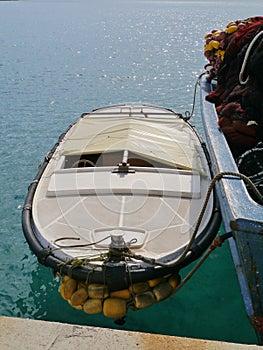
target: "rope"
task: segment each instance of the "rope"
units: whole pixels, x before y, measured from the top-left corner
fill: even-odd
[[[63,269],[65,266],[69,265],[69,270],[72,271],[73,269],[86,264],[89,264],[96,261],[104,261],[108,258],[108,254],[101,254],[98,256],[99,255],[90,258],[86,258],[80,259],[76,257],[64,262],[57,265],[60,269],[60,273],[62,276]],[[89,274],[92,273],[92,269],[89,273]],[[88,274],[88,276],[87,279],[89,276]]]
[[[179,259],[172,263],[172,266],[175,266],[179,264],[185,257],[189,251],[190,251],[196,237],[198,230],[203,218],[209,199],[212,191],[217,181],[221,179],[225,176],[231,176],[238,177],[245,181],[251,188],[255,193],[255,194],[259,199],[259,201],[263,203],[263,197],[250,179],[244,175],[240,173],[232,172],[220,172],[213,178],[208,189],[204,203],[200,213],[192,236],[184,252]]]
[[[198,218],[196,227],[191,239],[189,243],[184,252],[179,259],[175,261],[172,265],[168,264],[162,264],[158,262],[153,259],[148,259],[144,257],[140,256],[136,256],[132,254],[129,254],[130,257],[135,257],[144,261],[145,262],[151,263],[155,265],[159,265],[164,267],[168,266],[177,266],[180,262],[186,255],[190,249],[195,237],[202,219],[212,190],[217,182],[225,176],[232,176],[239,177],[249,185],[258,197],[263,204],[263,197],[249,178],[244,175],[240,173],[230,172],[221,172],[216,175],[212,180],[209,187],[203,207]],[[228,232],[215,238],[206,253],[202,256],[198,262],[193,268],[180,283],[173,292],[173,294],[177,293],[190,279],[214,250],[219,247],[228,239],[232,236],[232,232]]]
[[[188,111],[185,112],[185,117],[183,119],[187,121],[193,116],[195,107],[196,100],[197,86],[200,85],[200,81],[202,76],[208,73],[206,72],[202,72],[204,73],[201,73],[197,79],[196,84],[195,82],[194,94],[192,108],[191,113]]]
[[[221,246],[225,241],[231,237],[232,237],[232,232],[229,232],[215,238],[208,251],[203,255],[199,261],[193,268],[179,284],[175,289],[174,288],[173,294],[179,291],[190,279],[194,274],[200,267],[208,257],[216,248],[221,247]]]
[[[241,178],[251,189],[254,193],[258,199],[259,204],[263,204],[263,196],[260,191],[259,191],[255,185],[251,180],[250,178],[245,175],[241,173],[231,172],[222,172],[217,175],[218,176],[222,175],[221,177],[230,175],[231,176],[235,176]]]
[[[216,182],[223,178],[225,176],[229,176],[238,177],[248,184],[247,185],[251,187],[255,194],[258,198],[260,203],[263,203],[263,197],[251,180],[243,174],[234,172],[227,171],[218,173],[211,181],[207,192],[203,206],[198,217],[196,225],[193,233],[190,240],[181,256],[175,260],[167,263],[163,263],[154,259],[132,253],[128,248],[128,247],[124,250],[122,250],[111,248],[110,253],[114,255],[122,258],[126,257],[132,259],[139,260],[151,265],[155,266],[168,267],[175,267],[179,265],[183,260],[191,249],[194,242],[204,215],[212,191],[215,186]],[[180,289],[192,276],[198,269],[216,247],[220,246],[225,240],[232,236],[232,232],[219,236],[215,239],[211,245],[209,250],[205,253],[196,265],[192,270],[179,285],[176,289],[176,291]],[[90,258],[86,258],[82,259],[74,258],[60,265],[61,269],[65,265],[71,265],[71,269],[72,269],[81,265],[84,263],[89,263],[93,261],[104,261],[109,258],[109,254],[107,252],[106,254],[102,254]],[[87,246],[94,244],[94,242],[90,244],[83,245],[65,246],[59,246],[56,242],[66,239],[73,239],[71,238],[58,238],[54,243],[60,247],[53,250],[64,248],[80,247]],[[129,273],[130,271],[129,267],[128,269]],[[104,239],[97,242],[103,241]]]
[[[246,51],[246,52],[242,65],[239,75],[239,81],[241,85],[245,85],[248,81],[249,79],[249,75],[246,80],[243,80],[243,75],[246,67],[250,52],[254,45],[254,44],[258,38],[262,35],[263,35],[263,31],[260,31],[253,39],[249,45]]]
[[[55,239],[53,243],[54,244],[60,248],[54,248],[55,250],[62,249],[62,248],[65,249],[77,248],[88,247],[102,242],[112,237],[109,235],[97,241],[89,243],[84,244],[68,245],[64,245],[58,244],[59,241],[68,240],[80,240],[80,238],[78,237],[63,237]]]
[[[113,251],[117,255],[123,256],[137,260],[140,260],[148,264],[157,266],[166,267],[175,267],[179,265],[184,259],[188,253],[191,249],[194,242],[204,215],[210,196],[212,191],[215,186],[216,182],[223,178],[225,176],[231,176],[238,177],[248,184],[255,193],[258,198],[260,203],[263,203],[263,197],[251,180],[243,174],[234,172],[220,172],[211,180],[205,199],[203,206],[201,210],[193,233],[190,240],[181,256],[175,260],[167,263],[163,263],[152,258],[148,258],[144,256],[131,253],[130,251],[126,252],[117,250],[117,249]]]

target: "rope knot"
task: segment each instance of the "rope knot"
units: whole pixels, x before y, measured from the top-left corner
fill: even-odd
[[[212,251],[216,249],[217,247],[221,247],[223,242],[223,241],[219,235],[218,237],[216,237],[210,247],[210,251],[211,249]]]

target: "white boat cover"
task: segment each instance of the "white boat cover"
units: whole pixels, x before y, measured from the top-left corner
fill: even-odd
[[[63,146],[62,155],[95,154],[110,152],[127,150],[152,160],[158,161],[169,166],[190,170],[195,170],[200,173],[204,173],[198,150],[195,148],[200,146],[193,136],[193,132],[189,126],[181,118],[174,116],[174,118],[166,118],[162,116],[150,118],[129,116],[107,117],[88,115],[88,117],[82,118],[70,131],[67,136]]]

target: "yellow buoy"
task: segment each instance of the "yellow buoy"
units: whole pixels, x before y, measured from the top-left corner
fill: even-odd
[[[88,314],[96,314],[102,312],[102,300],[100,299],[89,299],[84,303],[83,308],[84,312]]]
[[[160,284],[153,288],[153,293],[157,301],[159,301],[163,300],[169,296],[170,296],[171,292],[172,292],[172,288],[168,282],[164,282]]]
[[[172,288],[173,289],[174,289],[179,285],[180,281],[180,275],[178,274],[174,274],[176,275],[171,276],[168,281],[168,282]]]
[[[164,281],[164,277],[158,277],[160,278],[151,279],[153,280],[148,280],[147,282],[149,286],[149,287],[153,288],[154,287],[160,283]]]
[[[90,284],[88,287],[88,294],[90,298],[99,299],[107,298],[109,296],[108,287],[102,284]]]
[[[213,38],[222,32],[219,30],[217,30],[213,32],[212,35]]]
[[[211,41],[211,42],[214,49],[218,49],[220,44],[218,41],[214,40]]]
[[[217,52],[217,56],[219,56],[223,62],[224,59],[225,51],[226,50],[220,50],[220,48]]]
[[[212,51],[214,47],[213,46],[213,40],[212,40],[207,44],[205,46],[205,50],[210,51]]]
[[[110,296],[113,297],[119,298],[127,300],[130,299],[131,295],[130,291],[128,289],[124,289],[124,290],[115,291],[110,293]]]
[[[109,298],[105,300],[103,306],[103,312],[106,317],[118,319],[123,317],[126,315],[127,309],[126,302],[124,299],[116,298]]]
[[[232,21],[230,21],[227,25],[226,27],[228,28],[228,27],[236,25],[236,22]]]
[[[78,310],[82,310],[83,308],[83,306],[81,305],[72,305],[71,301],[69,298],[68,302],[70,306]]]
[[[67,300],[65,296],[64,290],[65,286],[65,283],[62,283],[59,287],[59,291],[61,295],[64,300]]]
[[[230,26],[226,28],[226,32],[229,34],[231,34],[237,31],[238,30],[238,26],[234,25]]]
[[[204,39],[207,39],[209,37],[213,35],[210,33],[206,33],[204,37]]]
[[[77,306],[75,305],[80,305],[84,304],[88,297],[88,293],[86,289],[84,288],[79,288],[81,289],[77,289],[72,295],[70,300],[72,305]]]
[[[139,283],[135,283],[131,285],[130,286],[129,288],[130,292],[137,294],[145,292],[149,290],[149,286],[147,282],[137,282]]]
[[[66,300],[70,299],[72,295],[75,291],[77,287],[77,281],[73,279],[72,280],[71,278],[67,280],[64,284],[64,296]]]
[[[148,307],[152,305],[156,302],[156,300],[153,293],[150,291],[148,291],[143,293],[137,294],[135,295],[134,300],[135,307],[138,309],[140,309]]]
[[[70,279],[70,277],[66,275],[64,275],[63,278],[63,282],[65,282]]]

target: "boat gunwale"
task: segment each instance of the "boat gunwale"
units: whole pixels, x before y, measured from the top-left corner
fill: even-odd
[[[236,272],[246,312],[261,344],[263,343],[262,320],[262,301],[260,295],[261,291],[259,278],[262,271],[260,248],[256,244],[262,243],[263,227],[262,215],[263,207],[252,199],[249,194],[243,180],[235,178],[223,178],[216,184],[221,210],[225,230],[232,232],[233,236],[228,242]],[[211,92],[213,87],[211,83],[207,82],[205,74],[201,79],[200,84],[200,104],[205,134],[212,159],[214,173],[228,171],[239,173],[238,168],[224,135],[217,124],[218,116],[214,104],[206,101],[205,97]],[[253,255],[251,250],[253,246],[259,253],[260,254]]]
[[[262,232],[263,226],[263,220],[259,220],[262,215],[262,211],[263,207],[258,203],[252,199],[248,192],[243,180],[232,176],[224,176],[216,185],[222,195],[218,197],[221,204],[221,208],[222,216],[228,220],[227,229],[231,230],[232,228],[239,231],[239,225],[245,222],[243,220],[254,225],[256,232]],[[205,76],[203,76],[200,81],[201,95],[200,93],[201,99],[200,103],[203,122],[204,130],[212,159],[212,166],[215,174],[227,171],[229,172],[240,173],[223,133],[217,124],[218,116],[214,104],[205,100],[205,98],[212,89],[212,85],[208,83]],[[238,193],[238,202],[243,204],[237,206],[235,201]],[[229,206],[225,207],[225,197]]]

